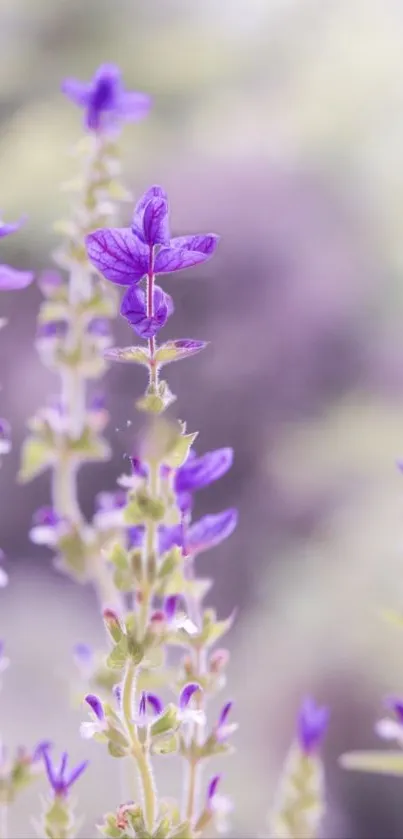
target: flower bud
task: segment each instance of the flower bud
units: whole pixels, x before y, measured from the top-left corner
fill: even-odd
[[[116,613],[112,609],[106,608],[103,613],[103,617],[105,626],[111,638],[115,643],[119,643],[123,635],[123,629],[119,619]]]

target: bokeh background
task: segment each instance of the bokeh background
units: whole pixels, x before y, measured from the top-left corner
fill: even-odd
[[[201,573],[214,574],[216,584],[209,598],[223,617],[237,606],[238,619],[230,639],[232,654],[229,691],[235,698],[240,727],[236,754],[222,768],[237,805],[232,836],[262,836],[301,698],[308,693],[332,707],[332,723],[325,751],[330,805],[323,832],[330,839],[394,839],[402,835],[401,784],[398,780],[343,773],[336,760],[344,750],[376,746],[373,723],[382,712],[382,696],[403,690],[402,635],[379,618],[380,606],[401,607],[403,599],[403,479],[395,465],[403,450],[403,2],[393,0],[132,0],[0,0],[0,204],[7,221],[28,212],[29,222],[22,232],[2,243],[2,261],[40,271],[47,267],[56,242],[51,223],[66,210],[68,198],[58,187],[75,169],[68,150],[81,134],[80,114],[58,92],[64,75],[88,78],[102,61],[118,61],[128,87],[149,92],[155,103],[149,119],[124,131],[123,157],[126,180],[136,195],[152,183],[163,183],[170,195],[174,233],[216,230],[223,238],[216,258],[205,266],[169,280],[177,308],[166,335],[209,339],[211,348],[192,361],[169,368],[169,381],[190,429],[200,429],[200,450],[231,444],[237,452],[232,473],[198,499],[198,513],[239,505],[241,525],[229,542],[199,561]],[[79,741],[80,712],[71,708],[68,681],[72,676],[71,646],[81,639],[101,645],[103,636],[94,595],[57,574],[47,553],[30,545],[27,534],[33,510],[48,500],[48,475],[21,489],[14,481],[26,420],[56,387],[56,381],[41,368],[32,345],[40,296],[35,285],[21,294],[2,294],[2,312],[11,322],[0,334],[1,413],[12,421],[14,448],[1,469],[0,541],[7,555],[11,586],[1,593],[0,631],[12,660],[0,697],[0,736],[11,746],[49,736],[76,759],[89,755],[93,764],[77,790],[79,813],[87,812],[81,836],[95,836],[94,823],[120,800],[118,766],[99,746]],[[113,461],[82,471],[80,489],[83,506],[89,515],[96,491],[113,487],[131,439],[125,422],[133,416],[133,399],[144,386],[142,372],[119,364],[106,375]],[[11,818],[12,836],[33,836],[30,817],[40,811],[37,788],[23,798]],[[181,782],[168,761],[160,777],[164,791],[175,792]],[[126,326],[116,325],[117,340],[129,341]]]

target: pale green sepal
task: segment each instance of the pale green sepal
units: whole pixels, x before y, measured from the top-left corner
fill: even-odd
[[[152,742],[151,749],[152,753],[156,755],[164,755],[176,753],[178,750],[178,740],[175,734],[171,734],[173,735],[163,736],[156,739]]]
[[[127,660],[128,654],[128,640],[125,635],[118,644],[114,648],[109,655],[107,659],[107,666],[113,669],[121,669],[125,664]]]
[[[34,437],[28,437],[23,444],[21,454],[21,465],[17,477],[18,482],[23,484],[31,480],[50,467],[54,460],[54,452],[52,447],[46,442]]]

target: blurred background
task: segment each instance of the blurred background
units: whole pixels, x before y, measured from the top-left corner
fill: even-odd
[[[0,206],[7,222],[26,212],[30,221],[19,234],[2,243],[2,261],[39,272],[48,267],[56,241],[51,224],[65,212],[68,199],[58,186],[74,172],[75,161],[67,153],[81,133],[81,115],[58,91],[65,75],[89,79],[100,62],[118,61],[128,88],[146,91],[155,99],[150,118],[124,131],[123,158],[127,182],[137,196],[152,183],[162,183],[170,195],[173,233],[216,231],[223,237],[217,256],[205,266],[168,279],[177,309],[164,334],[210,340],[210,349],[193,360],[168,369],[169,382],[190,430],[200,429],[199,451],[231,444],[237,453],[232,473],[198,498],[198,514],[239,505],[240,527],[229,541],[199,561],[200,573],[213,574],[216,582],[209,599],[223,618],[236,606],[239,617],[230,638],[232,658],[228,691],[235,699],[239,729],[236,755],[222,764],[226,788],[237,801],[232,836],[262,835],[301,699],[308,693],[332,707],[332,722],[325,750],[329,808],[323,832],[330,839],[398,839],[403,831],[400,781],[342,772],[336,760],[344,750],[377,746],[373,728],[386,693],[403,691],[402,636],[378,617],[381,606],[400,608],[403,601],[403,478],[395,466],[403,451],[403,4],[397,0],[227,0],[0,0]],[[118,768],[99,745],[80,742],[78,728],[83,714],[70,708],[71,646],[81,640],[100,645],[104,638],[93,593],[56,574],[49,553],[29,544],[27,533],[33,511],[50,498],[48,474],[22,489],[14,483],[26,421],[56,388],[55,379],[42,369],[32,346],[40,294],[35,284],[25,292],[1,295],[2,312],[11,322],[0,335],[1,414],[12,422],[14,448],[2,466],[1,544],[7,556],[10,585],[1,595],[0,630],[12,662],[0,696],[0,733],[10,746],[49,737],[77,758],[89,756],[93,765],[77,788],[79,813],[87,813],[81,836],[95,835],[93,824],[120,801]],[[113,461],[82,471],[80,489],[84,509],[91,514],[95,492],[113,487],[131,440],[125,424],[144,385],[143,371],[117,364],[106,376]],[[33,836],[30,817],[40,811],[37,788],[22,798],[11,819],[12,836]],[[180,783],[169,760],[161,773],[162,789],[173,794]],[[129,343],[128,327],[116,325],[117,342]]]

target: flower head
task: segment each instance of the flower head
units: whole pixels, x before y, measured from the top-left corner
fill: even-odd
[[[121,124],[126,121],[138,121],[147,115],[151,105],[151,100],[146,94],[135,92],[128,92],[124,90],[119,68],[113,64],[104,64],[99,67],[91,81],[87,83],[82,82],[74,78],[69,78],[64,81],[62,87],[62,92],[76,104],[85,110],[85,125],[89,131],[97,133],[109,133],[118,129]]]
[[[138,709],[138,713],[136,718],[136,722],[138,725],[143,727],[149,725],[158,717],[163,713],[163,704],[161,700],[157,695],[143,691],[140,698]]]
[[[116,284],[130,286],[137,283],[150,271],[155,275],[175,272],[206,261],[213,255],[219,239],[215,234],[186,236],[170,238],[168,228],[168,206],[165,193],[161,187],[154,186],[143,195],[136,206],[131,228],[99,229],[88,235],[86,239],[88,257],[96,269],[107,279]]]
[[[60,527],[64,521],[51,506],[46,506],[37,510],[33,517],[32,523],[33,525],[29,533],[30,538],[33,543],[39,545],[47,545],[51,547],[57,544],[60,534]]]
[[[84,761],[80,763],[73,769],[68,771],[67,767],[68,761],[68,753],[64,752],[61,757],[61,761],[57,769],[49,753],[49,747],[42,749],[42,755],[44,760],[47,776],[51,787],[56,797],[67,797],[71,787],[75,783],[85,770],[88,765],[88,761]]]
[[[215,775],[209,782],[207,790],[207,799],[206,803],[207,809],[211,813],[216,831],[220,834],[224,834],[228,832],[229,828],[229,815],[233,810],[233,804],[229,796],[218,793],[218,789],[221,779],[221,775]]]
[[[301,749],[306,755],[310,755],[315,752],[321,743],[326,732],[329,718],[329,710],[325,707],[321,707],[316,704],[313,699],[307,698],[303,703],[300,710],[298,720],[298,741]]]
[[[238,727],[237,723],[228,723],[227,719],[233,706],[233,701],[228,701],[223,707],[221,711],[216,725],[214,729],[215,738],[218,742],[223,743],[236,731]]]
[[[193,723],[197,725],[204,725],[206,718],[204,711],[198,707],[194,707],[193,702],[196,695],[201,696],[202,692],[201,686],[197,683],[187,683],[181,691],[179,698],[179,713],[180,718],[183,723]]]

